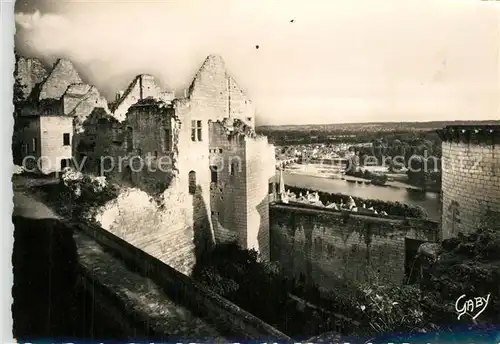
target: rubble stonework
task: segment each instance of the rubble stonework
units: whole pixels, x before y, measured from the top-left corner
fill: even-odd
[[[75,132],[79,133],[83,131],[82,124],[85,120],[95,108],[102,108],[107,113],[109,113],[108,105],[106,100],[99,92],[95,86],[84,84],[72,84],[67,89],[62,98],[63,108],[63,113],[75,118]]]
[[[67,90],[70,85],[75,84],[81,84],[82,81],[78,73],[71,62],[65,59],[59,59],[55,64],[52,70],[46,79],[41,84],[37,100],[48,99],[60,99]]]
[[[111,110],[114,116],[120,121],[124,120],[128,110],[130,107],[139,101],[147,98],[151,98],[169,103],[174,99],[174,92],[165,91],[158,85],[153,76],[145,74],[140,75],[136,76],[127,89],[111,106]]]
[[[16,60],[16,64],[15,68],[18,81],[21,87],[22,87],[23,99],[27,100],[29,96],[32,92],[36,85],[40,84],[44,80],[49,76],[47,71],[40,60],[33,58],[28,58],[20,57]]]

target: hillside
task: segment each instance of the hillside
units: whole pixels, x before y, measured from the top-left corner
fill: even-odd
[[[255,129],[259,132],[268,132],[291,131],[295,132],[306,131],[345,132],[361,132],[365,131],[368,132],[373,131],[377,132],[384,131],[414,131],[439,129],[448,125],[480,125],[491,124],[500,125],[500,119],[495,121],[490,120],[480,121],[443,121],[421,122],[387,122],[355,123],[327,124],[295,125],[269,125],[259,126]]]

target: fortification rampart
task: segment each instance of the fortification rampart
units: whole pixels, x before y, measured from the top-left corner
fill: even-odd
[[[345,278],[358,281],[366,281],[372,272],[377,274],[381,279],[398,283],[403,282],[420,243],[429,241],[434,242],[438,240],[439,226],[437,222],[419,219],[392,219],[367,216],[311,206],[300,206],[288,204],[276,203],[270,205],[270,213],[271,259],[280,262],[288,274],[297,277],[301,274],[305,277],[305,282],[314,283],[325,289],[333,289],[338,278]]]
[[[209,321],[219,332],[221,336],[250,339],[260,339],[266,337],[287,341],[291,340],[287,336],[261,320],[201,285],[192,279],[141,250],[107,231],[99,227],[82,224],[78,224],[78,228],[84,236],[80,235],[80,242],[87,235],[126,264],[135,268],[137,273],[150,279],[157,288],[148,287],[144,290],[157,290],[163,289],[165,294],[174,301],[179,303],[179,307],[185,307],[202,319]],[[168,318],[169,314],[164,314],[164,322],[160,319],[157,311],[148,314],[145,309],[134,307],[123,307],[124,311],[137,320],[150,326],[155,336],[162,338],[169,338],[172,324],[169,324]],[[112,277],[109,272],[95,275],[91,274],[87,276],[100,285],[101,290],[114,295],[120,305],[128,295],[112,288],[114,284],[110,282]],[[154,299],[156,310],[162,309],[162,297]],[[82,247],[88,247],[88,243],[81,242]],[[151,298],[151,291],[145,297]],[[99,279],[99,275],[107,277]],[[87,262],[91,265],[91,259]],[[139,300],[135,296],[133,300]],[[198,327],[203,326],[202,322]],[[129,271],[129,275],[134,275]]]
[[[454,236],[459,232],[472,232],[480,222],[488,209],[495,211],[500,211],[500,126],[495,126],[450,126],[438,131],[442,141],[442,230],[443,240]]]

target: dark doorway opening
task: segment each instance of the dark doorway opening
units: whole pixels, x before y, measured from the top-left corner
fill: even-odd
[[[67,167],[71,167],[71,159],[61,159],[60,166],[61,170]]]
[[[131,184],[133,184],[132,173],[131,167],[130,166],[126,166],[124,170],[123,180]]]
[[[190,171],[188,175],[188,188],[189,194],[194,195],[196,192],[196,172],[194,171]]]
[[[417,282],[420,275],[421,265],[419,260],[417,257],[418,248],[419,248],[421,244],[425,243],[426,241],[405,238],[405,284],[413,284]]]

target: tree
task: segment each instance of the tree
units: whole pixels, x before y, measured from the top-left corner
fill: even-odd
[[[281,324],[286,320],[288,295],[287,279],[283,277],[278,266],[274,263],[265,262],[260,260],[256,251],[242,249],[235,243],[228,243],[219,245],[199,259],[193,271],[193,277],[200,282],[254,315],[273,325]]]

